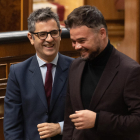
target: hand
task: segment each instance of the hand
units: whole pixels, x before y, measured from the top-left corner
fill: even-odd
[[[42,123],[37,125],[40,137],[40,139],[42,139],[52,137],[56,135],[61,133],[61,128],[59,124],[60,123]]]
[[[78,129],[86,129],[93,128],[95,124],[96,114],[95,112],[88,110],[81,110],[79,111],[75,111],[75,114],[73,114],[69,116],[72,122],[74,122],[75,128]]]

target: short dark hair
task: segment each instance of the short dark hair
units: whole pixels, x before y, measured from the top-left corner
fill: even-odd
[[[107,33],[107,26],[104,18],[102,14],[95,6],[86,5],[82,6],[81,6],[75,9],[68,15],[67,20],[65,20],[66,29],[67,27],[68,29],[74,27],[80,26],[84,26],[84,25],[88,27],[89,28],[97,29],[99,28],[103,28],[101,27],[105,28],[105,29]]]
[[[35,30],[35,23],[39,21],[47,21],[51,19],[54,19],[56,22],[59,29],[60,27],[59,18],[57,14],[53,12],[52,12],[50,7],[45,7],[47,8],[42,8],[35,11],[31,13],[29,17],[28,18],[28,28],[29,32],[34,32]]]

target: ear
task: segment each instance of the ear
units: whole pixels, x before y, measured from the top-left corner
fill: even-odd
[[[107,35],[105,28],[101,28],[100,31],[101,38],[104,39],[108,36]]]
[[[30,41],[31,44],[34,45],[34,39],[31,33],[28,32],[27,36]]]

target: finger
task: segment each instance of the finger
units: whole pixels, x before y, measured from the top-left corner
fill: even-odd
[[[47,123],[40,123],[42,124],[38,124],[37,127],[40,128],[45,126],[49,124]]]
[[[39,127],[38,132],[41,132],[45,130],[41,128],[40,128]]]
[[[40,128],[45,127],[39,124],[38,126],[37,124],[37,128]]]
[[[38,130],[39,132],[49,130],[49,127],[45,126],[45,127],[38,128]]]
[[[81,122],[80,119],[81,118],[77,118],[75,119],[71,119],[72,122],[76,123]]]
[[[85,113],[86,116],[85,111],[81,110],[79,111],[75,111],[75,114],[80,117],[81,115],[82,117]]]
[[[49,131],[43,131],[39,132],[40,137],[41,136],[50,134],[49,133]]]
[[[75,114],[78,114],[84,112],[86,110],[78,110],[80,111],[75,111]]]
[[[77,130],[81,130],[85,128],[83,127],[75,127]]]
[[[78,116],[77,114],[73,114],[69,116],[70,119],[74,119],[79,117]]]
[[[82,111],[80,111],[75,111],[75,113],[78,113]]]
[[[83,123],[74,123],[75,127],[82,127],[83,125]]]
[[[83,122],[81,118],[75,118],[77,119],[72,119],[70,120],[74,123],[78,123]]]
[[[40,136],[40,140],[41,139],[49,138],[50,137],[49,133],[48,135],[44,135]]]

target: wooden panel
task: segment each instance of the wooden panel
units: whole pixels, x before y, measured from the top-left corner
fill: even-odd
[[[133,59],[137,61],[139,63],[140,61],[140,57],[139,59],[140,55],[139,49],[140,41],[140,32],[139,34],[140,28],[140,1],[138,0],[125,0],[125,36],[123,41],[119,44],[118,43],[117,49],[122,52],[129,56]]]
[[[20,30],[20,9],[21,1],[19,0],[0,0],[0,32],[9,31],[15,31]]]
[[[3,125],[3,118],[0,118],[0,140],[4,140]]]
[[[35,54],[35,51],[34,46],[31,45],[30,42],[22,42],[18,43],[6,44],[1,44],[0,47],[0,56],[3,57],[4,58],[5,56],[9,56],[4,59],[11,57],[23,56],[33,54],[31,55]],[[61,53],[74,51],[74,53],[76,52],[72,46],[71,40],[67,38],[66,39],[62,39],[61,42],[59,51],[61,52]],[[19,62],[17,59],[16,61],[12,61],[11,63]],[[2,59],[1,57],[0,61],[2,61]]]
[[[0,79],[0,96],[4,96],[5,94],[5,92],[7,84],[7,78],[3,79]]]
[[[4,96],[0,96],[0,118],[4,117]]]
[[[0,97],[3,96],[5,96],[6,90],[6,88],[0,88]]]
[[[124,0],[114,0],[115,2],[115,6],[117,10],[124,10]]]
[[[0,79],[4,79],[7,78],[7,73],[8,75],[7,70],[7,64],[0,64]]]
[[[7,83],[7,78],[3,79],[0,79],[0,84],[3,83]],[[1,88],[1,87],[0,86],[0,88]]]
[[[21,26],[20,30],[27,30],[28,28],[28,26],[27,19],[29,15],[33,10],[33,5],[32,7],[33,3],[33,0],[21,0]]]
[[[124,19],[124,11],[118,11],[115,6],[115,0],[85,0],[85,4],[88,5],[93,5],[97,7],[102,13],[104,16],[106,20],[118,20],[122,19],[120,20]]]
[[[32,1],[34,0],[0,0],[0,32],[12,31],[27,30],[27,19],[29,15],[32,11]]]
[[[1,44],[0,47],[0,55],[1,57],[5,57],[6,55],[7,58],[13,56],[20,56],[28,54],[32,54],[35,53],[34,47],[29,43],[31,42],[21,42],[19,43],[4,44]]]
[[[113,21],[111,23],[108,21],[107,20],[108,33],[109,39],[113,41],[116,40],[120,40],[124,39],[124,22],[121,23],[119,20],[119,22]]]
[[[59,3],[65,6],[65,14],[64,19],[66,19],[68,14],[70,14],[70,12],[73,12],[71,11],[77,7],[84,5],[84,0],[54,0],[54,1]]]

